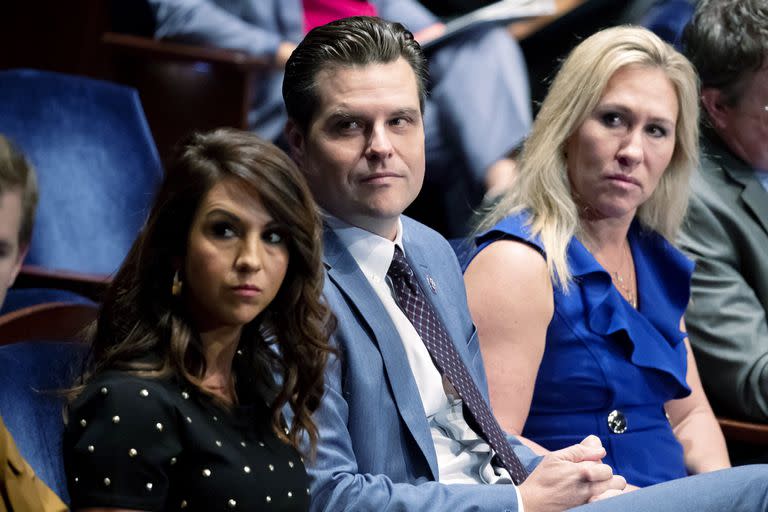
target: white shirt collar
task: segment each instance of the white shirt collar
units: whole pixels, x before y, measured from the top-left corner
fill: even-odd
[[[368,279],[374,282],[384,282],[394,255],[394,249],[396,245],[405,253],[402,241],[403,228],[402,221],[398,217],[397,230],[395,240],[392,241],[359,227],[350,224],[322,210],[324,221],[333,231],[337,235]]]
[[[758,180],[766,191],[768,192],[768,171],[755,171],[755,174]]]

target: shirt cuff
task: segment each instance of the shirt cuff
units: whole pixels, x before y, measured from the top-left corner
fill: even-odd
[[[517,498],[517,512],[524,512],[524,505],[522,499],[518,486],[513,484],[514,486]]]

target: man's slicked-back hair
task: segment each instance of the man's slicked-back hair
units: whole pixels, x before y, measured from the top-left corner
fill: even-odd
[[[357,16],[338,20],[312,29],[293,52],[287,63],[282,88],[282,92],[288,115],[302,131],[306,131],[317,109],[318,98],[316,88],[316,77],[320,71],[337,67],[349,67],[391,63],[402,57],[412,68],[416,77],[421,110],[423,114],[428,74],[426,59],[420,46],[415,40],[412,33],[399,23],[389,22],[376,17]]]
[[[703,87],[711,87],[719,89],[725,93],[727,101],[733,106],[738,102],[743,90],[744,78],[763,67],[768,57],[768,2],[764,0],[700,0],[692,19],[685,30],[683,38],[684,51],[697,70]]]

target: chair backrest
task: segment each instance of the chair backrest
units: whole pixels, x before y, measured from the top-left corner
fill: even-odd
[[[62,455],[63,415],[64,399],[57,392],[70,386],[80,372],[87,349],[86,345],[74,342],[24,342],[0,346],[0,413],[20,452],[43,481],[66,502],[70,502]]]
[[[162,175],[161,164],[136,91],[127,87],[86,78],[33,70],[0,70],[0,132],[13,140],[28,157],[37,170],[40,187],[40,200],[34,232],[26,263],[59,271],[95,274],[110,274],[117,270],[144,221],[148,208]]]
[[[57,299],[59,290],[34,289],[19,290],[19,292],[31,291],[30,297],[24,297],[30,303],[24,304],[22,299],[15,304],[16,308],[0,316],[0,346],[23,341],[38,341],[54,339],[61,341],[76,341],[81,339],[87,327],[97,318],[99,308],[96,304],[74,294],[67,294],[74,302],[46,302],[42,299],[52,293]]]

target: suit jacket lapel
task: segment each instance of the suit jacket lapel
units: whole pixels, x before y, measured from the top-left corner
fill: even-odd
[[[766,232],[768,233],[768,191],[765,190],[755,175],[755,171],[743,161],[731,153],[725,147],[715,147],[714,152],[716,153],[715,157],[724,170],[731,178],[744,187],[741,194],[742,199],[755,216]]]
[[[394,396],[394,400],[402,418],[428,462],[434,480],[438,480],[439,474],[436,455],[429,427],[424,414],[424,407],[401,340],[389,315],[355,261],[332,230],[326,227],[324,231],[324,262],[326,266],[328,278],[332,280],[345,296],[351,309],[354,309],[360,323],[368,327],[383,359],[387,377]]]
[[[741,197],[757,218],[764,230],[768,233],[768,191],[766,191],[754,176],[752,182],[748,183],[743,192]]]

